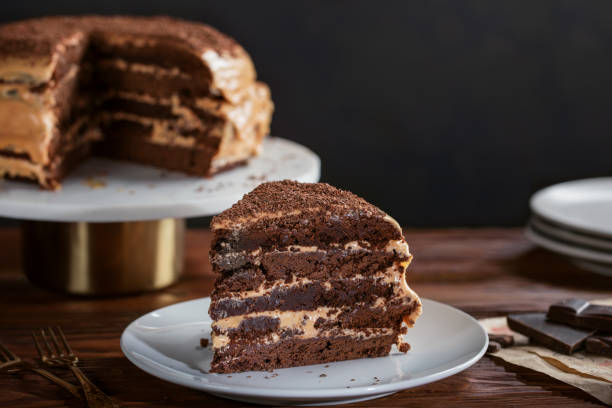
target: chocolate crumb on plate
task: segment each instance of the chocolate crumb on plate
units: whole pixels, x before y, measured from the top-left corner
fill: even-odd
[[[205,347],[204,348],[208,346],[209,344],[209,339],[205,338],[201,338],[200,341],[200,343],[201,347]]]

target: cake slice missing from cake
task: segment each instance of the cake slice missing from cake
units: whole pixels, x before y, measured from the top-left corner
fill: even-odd
[[[405,282],[406,269],[412,258],[398,223],[379,209],[353,194],[325,184],[306,184],[289,181],[263,183],[229,209],[214,218],[211,225],[214,235],[210,256],[214,271],[219,274],[211,299],[213,361],[210,371],[223,373],[307,365],[365,357],[386,356],[395,343],[403,353],[410,348],[402,339],[407,327],[411,327],[421,312],[421,301]]]

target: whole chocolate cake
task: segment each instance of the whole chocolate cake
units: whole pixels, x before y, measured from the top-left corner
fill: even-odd
[[[211,371],[223,373],[306,365],[365,357],[377,357],[387,355],[395,343],[402,352],[409,350],[409,345],[402,342],[402,336],[422,312],[419,297],[408,286],[405,279],[406,269],[412,258],[398,223],[379,209],[353,194],[325,184],[305,184],[289,181],[263,183],[229,209],[214,218],[211,224],[214,236],[210,255],[214,271],[219,274],[212,296],[209,313],[213,320],[212,345],[214,352]]]
[[[162,17],[86,17],[52,17],[28,20],[0,26],[0,176],[34,179],[44,188],[56,188],[64,174],[94,151],[108,156],[145,163],[200,176],[207,176],[243,163],[259,151],[263,137],[267,134],[273,108],[268,87],[257,80],[251,58],[234,40],[206,25]]]

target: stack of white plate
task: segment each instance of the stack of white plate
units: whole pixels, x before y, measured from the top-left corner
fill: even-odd
[[[562,183],[544,189],[534,194],[530,203],[532,215],[526,230],[527,237],[535,243],[550,250],[570,257],[573,262],[584,269],[601,274],[612,276],[612,178],[595,178]]]

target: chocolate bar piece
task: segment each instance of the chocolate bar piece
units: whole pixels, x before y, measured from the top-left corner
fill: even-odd
[[[550,306],[547,316],[547,318],[556,322],[564,323],[576,327],[588,329],[597,329],[601,331],[612,332],[612,306],[607,306],[591,304],[588,301],[580,299],[566,299]]]
[[[508,315],[507,320],[508,326],[513,330],[526,336],[535,342],[543,345],[553,350],[566,354],[571,354],[578,349],[582,347],[588,337],[594,334],[596,330],[589,330],[577,329],[547,320],[545,313],[529,313],[523,314]]]
[[[586,351],[590,353],[610,357],[612,357],[612,336],[594,336],[588,338],[586,342]]]

